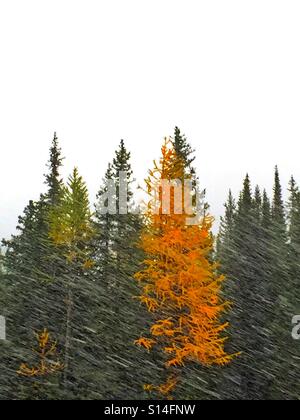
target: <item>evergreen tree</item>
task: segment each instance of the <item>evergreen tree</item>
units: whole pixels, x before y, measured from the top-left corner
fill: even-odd
[[[275,170],[272,207],[271,214],[271,233],[270,250],[272,266],[271,271],[272,279],[271,294],[272,306],[271,311],[273,318],[272,331],[273,335],[272,346],[272,353],[274,377],[274,383],[271,392],[274,399],[289,399],[290,397],[286,385],[286,375],[288,374],[290,363],[290,355],[285,343],[291,340],[290,335],[292,315],[288,306],[288,290],[289,286],[288,281],[288,248],[287,223],[278,167]]]
[[[300,228],[300,195],[298,187],[293,177],[292,177],[289,184],[289,199],[287,207],[287,222],[286,224],[283,202],[280,198],[280,184],[275,188],[274,207],[277,202],[279,207],[278,216],[276,220],[273,213],[273,226],[274,232],[272,238],[273,251],[276,256],[276,261],[274,265],[274,273],[276,281],[275,285],[278,298],[274,310],[276,314],[276,322],[274,322],[275,350],[275,360],[277,363],[276,380],[274,394],[277,399],[283,399],[288,400],[293,399],[298,400],[300,390],[298,376],[300,355],[298,342],[291,338],[290,330],[291,320],[294,315],[298,314],[300,309],[298,297],[300,289],[299,286]],[[276,171],[275,180],[279,183],[278,171]]]
[[[61,154],[61,150],[58,143],[58,139],[56,133],[54,133],[54,136],[50,150],[50,157],[48,165],[49,172],[45,176],[45,182],[48,190],[45,196],[49,204],[53,205],[57,204],[60,197],[61,191],[63,184],[62,180],[60,177],[60,169],[62,165],[63,159]]]
[[[261,221],[262,211],[262,198],[259,186],[258,185],[255,187],[254,200],[254,211],[257,218],[258,223],[259,222]]]
[[[186,136],[182,134],[181,133],[180,129],[176,126],[174,132],[174,137],[172,142],[176,153],[179,158],[184,162],[186,173],[189,169],[191,173],[195,175],[195,170],[192,165],[195,160],[195,156],[194,155],[195,151],[188,142]]]
[[[280,181],[279,171],[277,165],[275,168],[275,175],[273,192],[274,192],[273,196],[272,211],[272,218],[274,226],[281,234],[281,239],[285,244],[286,240],[286,225],[285,214],[284,203],[282,195],[282,189]]]
[[[3,243],[3,251],[0,255],[0,315],[6,318],[7,340],[0,340],[0,399],[142,399],[160,397],[207,399],[299,399],[300,391],[298,376],[300,354],[299,343],[291,338],[291,318],[300,312],[299,300],[300,254],[300,192],[294,177],[290,181],[288,202],[285,206],[279,172],[276,166],[272,203],[265,191],[256,186],[253,194],[249,175],[245,179],[237,204],[230,190],[221,222],[215,253],[207,203],[202,203],[203,217],[199,226],[185,226],[186,211],[178,215],[174,210],[175,191],[171,189],[171,214],[148,214],[143,218],[135,212],[131,156],[122,140],[106,173],[97,197],[95,215],[91,214],[87,188],[76,168],[65,186],[59,174],[63,160],[56,133],[53,138],[45,181],[46,189],[37,201],[30,200],[18,220],[17,233]],[[176,127],[173,136],[163,149],[163,158],[147,180],[148,194],[159,180],[192,180],[190,195],[194,197],[191,214],[196,213],[198,186],[194,152],[185,135]],[[228,321],[229,340],[225,343],[221,334]],[[152,313],[148,318],[141,309],[141,302]],[[34,335],[39,341],[36,349],[31,348]],[[115,211],[102,212],[110,203]],[[231,362],[231,354],[243,353]],[[141,289],[133,277],[141,282]],[[111,180],[115,188],[108,185]]]
[[[19,363],[26,360],[33,332],[37,330],[48,328],[57,332],[58,325],[54,309],[57,303],[58,290],[54,284],[55,273],[59,270],[59,259],[48,236],[49,227],[48,216],[60,185],[59,170],[62,159],[56,135],[55,134],[50,151],[49,172],[46,176],[47,192],[41,195],[39,202],[30,201],[19,220],[17,228],[17,234],[12,236],[10,240],[3,240],[3,244],[6,250],[3,262],[5,268],[4,283],[9,291],[6,301],[8,340],[11,346],[11,357],[7,363],[12,373],[10,377],[11,392],[22,392],[25,399],[30,397],[31,389],[23,387],[22,380],[15,375]]]
[[[262,208],[262,225],[264,229],[266,232],[270,230],[271,224],[271,206],[270,201],[267,194],[266,190],[263,191]]]
[[[251,245],[253,241],[252,233],[253,229],[253,201],[251,189],[250,179],[247,173],[243,186],[243,189],[240,195],[235,220],[235,227],[232,250],[235,263],[231,266],[232,272],[225,272],[233,285],[232,292],[233,310],[231,318],[232,346],[242,352],[241,358],[234,362],[229,375],[231,382],[230,386],[232,394],[243,400],[250,397],[250,381],[254,380],[253,375],[253,371],[249,372],[247,368],[253,361],[250,362],[249,354],[253,348],[253,344],[251,340],[252,333],[253,307],[254,281],[252,273],[252,266],[253,262],[251,252]]]
[[[300,249],[300,194],[299,189],[294,178],[291,177],[289,188],[288,215],[288,227],[289,249],[289,267],[290,265],[289,273],[291,277],[295,279],[300,278],[300,267],[299,263]]]
[[[138,291],[136,283],[132,278],[143,258],[141,251],[137,249],[142,223],[141,215],[135,214],[132,187],[134,180],[130,162],[131,156],[122,140],[105,175],[104,182],[97,195],[97,202],[95,206],[95,225],[96,235],[94,243],[94,256],[96,263],[94,270],[97,274],[100,291],[99,302],[99,316],[101,323],[98,333],[103,356],[99,381],[100,392],[103,398],[140,398],[144,395],[136,376],[142,368],[138,362],[138,350],[134,348],[133,343],[140,329],[145,323],[135,297]],[[108,207],[108,182],[112,182],[116,190],[110,190],[110,199],[115,208],[115,212],[103,211],[103,207]],[[122,179],[121,175],[126,177]]]
[[[114,236],[114,215],[110,214],[108,210],[104,215],[101,209],[103,207],[108,209],[109,201],[107,197],[108,191],[108,183],[113,180],[113,173],[111,165],[110,163],[103,179],[103,184],[98,192],[96,196],[95,213],[95,234],[93,246],[94,248],[94,252],[93,256],[95,264],[95,269],[103,286],[108,287],[110,282],[109,275],[112,267],[110,267],[112,256],[112,251],[111,246]],[[110,199],[116,204],[116,191]],[[101,197],[105,197],[104,201]]]
[[[40,199],[38,202],[30,201],[28,205],[25,209],[23,215],[19,217],[19,222],[17,228],[18,235],[13,236],[10,240],[2,242],[7,249],[5,263],[9,272],[19,270],[21,276],[36,276],[40,281],[42,276],[46,280],[50,280],[50,275],[52,271],[49,269],[49,265],[53,259],[53,248],[51,242],[48,237],[49,227],[48,215],[51,208],[56,205],[59,198],[62,183],[59,172],[62,162],[61,151],[58,145],[58,140],[55,133],[50,150],[50,157],[48,166],[49,172],[45,176],[45,182],[47,186],[47,190],[45,194],[41,194]]]
[[[71,391],[73,389],[74,394],[82,398],[81,392],[87,393],[86,385],[83,391],[83,382],[91,380],[88,375],[92,369],[86,361],[92,341],[88,332],[93,325],[94,296],[95,291],[93,283],[88,273],[92,266],[90,243],[93,235],[92,222],[87,188],[76,167],[69,179],[67,186],[63,187],[59,202],[50,212],[50,228],[49,235],[53,242],[61,251],[65,258],[65,267],[64,271],[57,280],[61,283],[61,289],[64,295],[65,309],[65,325],[63,335],[64,367],[63,372],[63,383],[65,390]]]
[[[225,272],[232,273],[233,267],[231,266],[235,263],[236,264],[234,257],[233,259],[234,245],[235,222],[236,212],[236,204],[230,189],[227,201],[224,205],[225,209],[225,213],[224,217],[221,217],[219,232],[218,237],[217,256],[217,260],[222,261],[222,270]]]
[[[254,197],[252,196],[250,178],[246,175],[236,211],[234,211],[233,200],[231,194],[225,208],[226,213],[221,225],[218,256],[221,263],[221,269],[227,277],[227,289],[228,297],[233,303],[232,311],[229,317],[231,337],[229,351],[241,351],[242,355],[225,370],[225,378],[223,388],[224,398],[251,399],[263,399],[268,389],[269,379],[264,372],[264,365],[267,359],[265,326],[267,297],[268,293],[267,286],[267,278],[264,272],[265,268],[266,258],[263,242],[263,206],[267,205],[262,203],[260,189],[256,187]]]
[[[180,129],[176,126],[174,130],[174,136],[171,140],[176,153],[183,163],[184,167],[185,176],[185,180],[189,179],[192,181],[193,189],[193,204],[197,209],[198,211],[203,212],[204,216],[208,212],[209,208],[209,204],[205,200],[206,190],[200,190],[199,181],[197,175],[196,170],[193,164],[195,160],[195,151],[187,140],[186,136],[182,134]]]

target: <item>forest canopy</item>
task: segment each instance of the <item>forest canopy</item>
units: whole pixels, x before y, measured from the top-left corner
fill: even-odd
[[[2,252],[0,262],[0,304],[1,320],[5,320],[5,340],[0,336],[0,399],[48,400],[59,399],[214,399],[299,399],[300,387],[297,376],[300,366],[300,343],[292,337],[292,321],[300,311],[300,193],[296,180],[291,176],[288,202],[284,201],[279,169],[275,168],[273,193],[271,198],[263,187],[252,185],[248,173],[241,183],[241,190],[237,198],[229,191],[218,233],[214,235],[212,227],[215,222],[205,198],[205,190],[200,189],[195,162],[195,151],[177,126],[172,136],[163,142],[160,159],[152,165],[144,184],[145,200],[142,212],[138,210],[130,152],[122,139],[109,165],[97,177],[103,176],[94,203],[90,203],[88,188],[77,167],[65,183],[61,175],[63,156],[57,135],[52,140],[45,178],[46,189],[36,201],[30,200],[18,220],[17,233],[2,241]],[[197,223],[187,223],[187,219],[196,216]],[[163,189],[163,181],[168,181],[168,190]]]

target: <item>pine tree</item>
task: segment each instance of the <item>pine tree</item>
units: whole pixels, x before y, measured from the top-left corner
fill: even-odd
[[[222,269],[225,272],[232,273],[232,264],[234,264],[233,254],[235,225],[236,209],[236,204],[231,190],[230,189],[227,201],[224,205],[225,209],[225,215],[221,219],[218,237],[217,256],[217,260],[222,261]],[[229,278],[227,282],[228,284]]]
[[[205,189],[201,191],[199,185],[199,180],[197,176],[196,170],[193,164],[195,160],[195,150],[192,148],[185,135],[183,135],[178,127],[175,127],[174,133],[174,137],[170,139],[177,155],[181,160],[183,162],[185,175],[185,179],[189,179],[192,181],[193,191],[193,205],[198,207],[198,211],[202,211],[204,214],[209,211],[209,206],[207,202],[205,202],[206,191]]]
[[[47,186],[47,192],[41,195],[39,201],[35,202],[31,200],[25,209],[23,215],[19,217],[19,222],[17,227],[18,235],[14,236],[8,241],[2,241],[7,250],[6,255],[5,262],[8,272],[18,270],[21,276],[36,276],[40,281],[42,276],[45,281],[50,280],[49,275],[52,271],[49,266],[53,257],[53,247],[48,237],[49,227],[48,217],[50,209],[56,204],[59,196],[62,183],[59,172],[62,162],[61,151],[58,145],[58,140],[55,133],[50,150],[49,171],[45,178],[45,182]]]
[[[109,203],[107,198],[101,202],[102,198],[108,194],[108,184],[113,178],[113,173],[110,163],[103,179],[103,184],[97,194],[96,199],[97,201],[95,205],[95,230],[94,253],[95,269],[103,284],[110,281],[109,278],[111,258],[112,254],[111,245],[113,241],[114,233],[114,216],[107,211],[105,214],[102,214],[100,206],[108,207]],[[116,204],[116,192],[111,198]],[[107,288],[110,284],[106,284]]]
[[[274,191],[272,207],[272,216],[273,222],[276,228],[281,232],[282,238],[285,243],[286,235],[285,212],[283,199],[282,196],[282,189],[280,181],[279,171],[277,165],[275,168]]]
[[[195,151],[188,142],[186,136],[181,134],[180,128],[176,127],[175,128],[174,133],[174,137],[172,141],[175,151],[178,157],[184,162],[186,171],[190,170],[190,173],[195,175],[195,170],[192,166],[192,165],[195,160],[194,151],[195,153]]]
[[[13,375],[11,363],[12,357],[12,347],[8,341],[1,339],[4,337],[1,337],[0,342],[0,352],[1,356],[0,361],[0,367],[1,371],[0,380],[0,400],[5,400],[13,398],[15,395],[10,385],[11,380],[11,376]],[[7,304],[10,292],[9,286],[6,280],[5,269],[3,264],[3,260],[4,254],[0,247],[0,309],[0,316],[3,317],[1,321],[2,323],[4,317],[4,323],[7,333],[8,306]],[[3,324],[0,326],[3,327]]]
[[[235,218],[233,242],[231,250],[224,251],[230,253],[233,263],[230,268],[232,270],[224,273],[227,276],[232,287],[230,292],[233,300],[233,310],[230,318],[231,324],[231,341],[233,348],[238,348],[242,353],[241,358],[235,361],[231,367],[229,374],[230,384],[226,386],[238,398],[242,399],[250,397],[250,382],[253,378],[253,372],[245,368],[251,363],[249,355],[253,349],[253,344],[251,340],[252,333],[253,307],[254,282],[252,270],[253,258],[251,254],[251,244],[253,244],[252,230],[253,228],[253,200],[249,175],[247,174],[243,184],[243,189],[240,195]]]
[[[61,191],[63,184],[62,180],[60,177],[60,169],[62,165],[63,160],[58,142],[57,134],[54,132],[54,136],[50,150],[50,157],[48,167],[49,173],[45,175],[45,183],[47,186],[48,190],[45,196],[47,201],[52,205],[56,205],[60,197]]]
[[[242,355],[226,370],[223,388],[224,398],[245,399],[263,399],[268,391],[270,378],[265,373],[264,368],[268,355],[266,350],[268,341],[266,333],[265,324],[268,311],[268,277],[265,272],[266,268],[266,250],[263,242],[264,238],[263,223],[266,217],[267,195],[262,199],[259,187],[256,187],[254,197],[252,196],[250,179],[248,174],[244,180],[243,189],[240,195],[237,210],[233,210],[233,199],[231,194],[225,208],[225,220],[221,224],[218,256],[221,263],[221,270],[228,278],[227,282],[226,297],[234,303],[229,319],[231,326],[230,345],[227,351],[242,351]]]
[[[99,397],[98,385],[94,379],[97,378],[96,371],[100,371],[100,359],[97,355],[101,349],[96,334],[100,321],[96,316],[100,291],[94,275],[90,237],[85,228],[90,229],[91,222],[84,224],[83,220],[90,218],[87,190],[77,172],[75,171],[68,187],[64,187],[59,177],[55,181],[61,161],[56,135],[50,152],[50,172],[46,179],[49,186],[47,193],[43,194],[39,202],[31,202],[20,222],[20,234],[14,238],[5,258],[6,278],[11,285],[8,322],[10,332],[14,331],[10,348],[9,362],[11,383],[8,389],[22,398],[29,398],[32,389],[22,376],[17,377],[16,370],[20,363],[30,360],[30,340],[33,332],[46,328],[58,338],[60,351],[65,357],[65,366],[62,381],[55,381],[42,391],[34,398],[55,398],[82,399],[90,396]],[[78,235],[82,228],[82,238]],[[22,348],[17,344],[22,342]]]
[[[294,178],[291,177],[289,188],[288,216],[288,226],[289,248],[289,261],[290,268],[289,272],[292,278],[299,278],[300,270],[299,266],[300,246],[300,194],[299,189]]]
[[[98,282],[100,290],[99,315],[101,326],[98,333],[103,356],[99,381],[100,392],[103,398],[143,398],[143,391],[135,377],[131,374],[134,370],[140,372],[143,366],[138,363],[138,351],[133,348],[132,344],[137,334],[138,329],[145,324],[138,305],[138,301],[134,298],[137,294],[138,289],[133,276],[144,257],[136,245],[139,239],[142,222],[141,216],[133,212],[135,205],[133,199],[132,184],[134,180],[130,162],[131,156],[122,140],[112,162],[105,175],[104,181],[97,195],[97,199],[95,215],[95,225],[96,235],[94,243],[95,272],[99,273]],[[107,194],[108,190],[108,182],[112,182],[116,189],[110,191],[110,198],[115,207],[115,212],[104,212],[100,209],[108,206]],[[127,384],[125,390],[123,383]],[[127,191],[123,191],[124,185]],[[106,337],[104,342],[102,336]]]
[[[99,270],[105,270],[102,281],[107,281],[107,270],[113,270],[113,266],[109,267],[110,264],[116,264],[118,258],[121,258],[122,248],[127,253],[127,244],[126,233],[130,233],[132,227],[139,219],[130,213],[134,206],[133,199],[133,193],[131,189],[131,185],[134,181],[130,161],[131,156],[125,147],[124,141],[121,140],[119,148],[115,153],[113,163],[109,165],[101,187],[97,195],[97,201],[95,205],[95,223],[97,235],[95,258],[99,260]],[[126,198],[121,203],[120,198],[120,173],[126,174],[125,182],[127,190]],[[110,190],[110,199],[114,206],[114,211],[112,212],[106,207],[109,205],[107,197],[109,181],[115,186],[115,190]],[[109,280],[110,286],[115,283],[113,278]]]
[[[300,272],[299,268],[300,246],[300,195],[298,187],[294,178],[292,177],[289,184],[289,199],[287,207],[287,225],[284,224],[285,220],[283,210],[278,212],[281,218],[275,219],[274,228],[274,232],[276,236],[272,237],[273,250],[276,257],[275,267],[276,283],[276,290],[278,297],[274,311],[278,316],[274,325],[275,344],[276,346],[275,359],[277,363],[277,371],[275,389],[275,398],[288,400],[293,399],[298,400],[300,390],[298,376],[300,355],[298,342],[290,338],[290,326],[292,317],[299,313],[300,306],[298,301],[299,291],[299,276]],[[282,201],[274,196],[274,202],[280,203],[282,209]],[[280,191],[280,184],[275,191]],[[279,179],[278,170],[276,179]]]
[[[271,292],[273,321],[272,326],[273,339],[272,342],[272,354],[274,377],[274,382],[272,390],[272,396],[276,399],[290,399],[289,390],[286,386],[286,375],[288,374],[290,363],[290,353],[285,343],[290,340],[291,321],[292,317],[288,303],[289,286],[288,281],[288,244],[286,216],[278,167],[275,170],[272,207],[271,212],[271,233],[270,250],[272,266],[271,270],[272,280]]]
[[[76,167],[69,179],[68,184],[62,190],[60,199],[58,205],[53,208],[50,214],[50,228],[49,235],[55,245],[62,250],[65,256],[66,264],[63,282],[65,298],[65,316],[64,351],[64,386],[67,388],[74,385],[71,381],[71,377],[77,379],[74,364],[74,356],[77,352],[75,363],[78,363],[79,355],[74,344],[74,340],[80,340],[83,345],[86,344],[85,340],[86,336],[83,330],[89,319],[88,313],[91,317],[93,309],[93,302],[87,291],[92,289],[89,276],[85,274],[92,266],[90,243],[93,235],[92,223],[87,188],[82,178],[79,174]],[[86,310],[87,301],[89,305],[89,314]],[[75,321],[80,319],[80,324]]]
[[[59,173],[62,160],[57,138],[55,134],[50,151],[49,171],[46,177],[47,192],[41,195],[39,201],[30,201],[19,221],[17,228],[17,235],[13,235],[11,239],[3,241],[6,251],[3,261],[5,269],[4,282],[8,291],[6,302],[7,320],[9,334],[8,342],[11,349],[10,358],[7,364],[11,372],[10,379],[10,392],[25,392],[24,397],[29,394],[23,385],[22,380],[17,378],[15,373],[21,359],[26,360],[30,341],[34,331],[46,328],[57,333],[59,329],[59,308],[58,304],[60,293],[55,282],[56,274],[59,270],[60,264],[60,258],[57,254],[48,236],[49,226],[48,215],[53,205],[61,184]]]
[[[267,194],[266,190],[263,191],[262,210],[262,225],[266,232],[267,232],[270,230],[271,224],[271,206],[270,201]]]
[[[261,221],[262,211],[262,198],[260,190],[260,186],[259,188],[258,184],[255,188],[254,199],[254,211],[258,221],[259,222]]]
[[[237,352],[240,346],[237,328],[239,321],[238,301],[239,297],[239,272],[237,264],[236,229],[237,206],[231,190],[229,190],[228,198],[224,205],[225,209],[224,215],[221,219],[217,240],[216,261],[219,263],[218,272],[226,276],[226,280],[223,291],[223,297],[231,303],[231,309],[227,316],[230,325],[228,330],[229,338],[226,348],[228,352]],[[221,398],[230,399],[236,394],[236,381],[240,382],[238,368],[239,359],[236,359],[227,367],[223,371],[220,380],[218,392]]]
[[[271,220],[272,234],[271,251],[273,255],[274,264],[273,267],[273,271],[274,299],[280,303],[280,296],[278,293],[282,288],[283,281],[286,277],[287,269],[287,226],[284,202],[283,199],[278,167],[276,167],[275,170],[272,207],[271,212],[272,217]]]

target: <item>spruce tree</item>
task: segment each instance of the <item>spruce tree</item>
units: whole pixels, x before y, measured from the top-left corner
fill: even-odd
[[[288,217],[288,227],[289,249],[289,273],[291,277],[295,279],[299,278],[300,272],[299,260],[300,252],[300,191],[293,176],[291,178],[289,185]]]
[[[271,224],[271,204],[266,191],[265,188],[263,192],[262,207],[262,225],[266,232],[270,230]]]
[[[131,154],[127,151],[124,141],[122,140],[105,175],[104,181],[97,195],[97,201],[95,207],[95,225],[96,235],[94,243],[94,256],[96,263],[94,270],[100,289],[98,317],[102,320],[98,332],[102,354],[101,376],[99,380],[99,387],[102,398],[141,398],[145,395],[136,378],[132,375],[132,371],[140,372],[142,368],[138,362],[138,351],[133,345],[141,327],[145,324],[140,311],[138,301],[134,299],[138,291],[136,283],[132,277],[144,257],[137,246],[139,240],[142,223],[141,215],[135,214],[132,187],[134,180],[131,165]],[[106,197],[109,181],[113,183],[115,187],[110,198],[115,205],[115,213],[101,211],[101,207],[109,205]],[[128,191],[120,191],[125,184]],[[121,173],[126,176],[124,180],[120,178]],[[120,200],[120,193],[124,195]],[[127,384],[125,389],[123,383]]]
[[[279,211],[280,218],[273,220],[273,227],[275,236],[272,237],[273,251],[276,256],[275,268],[276,290],[278,297],[274,311],[276,314],[276,321],[274,322],[275,348],[275,361],[277,362],[276,379],[274,394],[277,399],[292,400],[298,400],[300,390],[298,376],[300,355],[298,342],[291,338],[291,319],[298,313],[300,308],[298,299],[299,293],[299,276],[300,272],[299,268],[300,246],[300,195],[298,187],[294,178],[292,177],[289,184],[289,199],[287,205],[287,218],[285,221],[283,211]],[[274,196],[274,202],[280,203],[282,208],[282,202],[279,197],[276,201]],[[280,191],[278,186],[275,192]],[[275,174],[275,179],[279,176]]]
[[[234,264],[234,260],[233,255],[235,225],[236,209],[236,204],[231,190],[229,190],[228,198],[226,203],[224,205],[225,209],[225,213],[223,217],[221,217],[219,232],[218,237],[217,256],[217,260],[222,261],[222,270],[225,272],[232,273],[232,264]]]
[[[11,377],[11,390],[20,391],[25,399],[30,397],[31,388],[23,387],[22,380],[15,375],[17,366],[28,357],[28,352],[34,331],[48,328],[57,332],[58,325],[54,315],[56,311],[54,309],[59,292],[54,284],[55,274],[59,269],[59,259],[48,236],[49,226],[48,215],[58,193],[61,184],[59,173],[62,160],[57,138],[55,134],[50,151],[49,170],[45,181],[48,188],[38,201],[30,201],[23,214],[18,220],[17,233],[8,240],[3,240],[3,244],[6,250],[3,262],[5,269],[4,282],[9,291],[6,301],[8,340],[12,348],[10,361],[8,363],[12,372]]]
[[[90,387],[93,383],[93,376],[94,366],[90,359],[92,354],[96,351],[94,346],[95,308],[98,295],[91,273],[91,269],[93,265],[92,258],[91,241],[93,237],[93,228],[87,188],[77,169],[75,168],[66,185],[62,188],[58,204],[51,210],[49,220],[50,225],[49,236],[61,254],[64,262],[63,269],[56,280],[60,284],[61,296],[61,301],[64,305],[63,310],[63,323],[59,338],[64,356],[62,389],[69,398],[87,398]]]
[[[264,271],[265,267],[265,249],[263,243],[263,205],[260,190],[257,186],[252,197],[250,178],[246,175],[236,211],[234,213],[231,194],[225,208],[226,215],[221,224],[218,255],[221,263],[221,269],[227,277],[227,289],[228,297],[232,302],[232,311],[229,317],[231,338],[229,347],[230,351],[241,351],[242,355],[225,370],[223,389],[223,397],[238,399],[263,399],[267,391],[269,380],[264,371],[264,365],[267,358],[265,329],[267,294],[267,278]]]
[[[274,381],[272,391],[273,398],[278,399],[289,399],[289,394],[290,390],[286,387],[286,376],[289,372],[290,360],[290,353],[285,343],[291,340],[290,328],[292,316],[288,303],[289,286],[288,279],[288,244],[286,215],[278,167],[275,168],[273,195],[271,214],[271,233],[270,250],[272,266],[271,270],[272,280],[271,292],[273,320],[272,327],[273,338],[272,343],[272,354],[274,377]]]
[[[58,140],[56,132],[55,131],[54,136],[50,150],[50,156],[48,166],[49,172],[45,176],[45,183],[47,186],[47,193],[44,195],[50,205],[56,205],[58,202],[63,184],[60,173],[61,165],[62,167],[63,158],[61,152],[61,148],[59,147]]]
[[[195,151],[188,142],[186,136],[182,134],[180,129],[176,126],[174,130],[174,137],[172,142],[177,156],[183,160],[185,164],[185,168],[186,172],[189,169],[193,174],[195,170],[192,165],[195,160],[195,156],[194,155]]]
[[[94,216],[95,232],[93,247],[94,248],[93,255],[95,263],[95,270],[97,271],[97,275],[103,286],[104,286],[104,282],[108,288],[110,282],[109,277],[112,251],[111,246],[114,236],[114,215],[110,214],[108,210],[104,215],[101,211],[100,205],[108,209],[108,198],[105,198],[102,202],[102,197],[107,196],[108,192],[108,184],[113,178],[113,174],[111,164],[109,164],[100,188],[96,196],[95,212]],[[116,192],[111,198],[116,204]]]
[[[184,165],[185,173],[185,179],[188,179],[192,181],[193,191],[193,204],[197,209],[197,211],[202,212],[204,216],[209,211],[209,204],[205,201],[206,189],[200,190],[199,179],[197,176],[196,169],[193,164],[195,160],[195,151],[192,147],[187,138],[184,134],[182,134],[180,129],[176,126],[174,130],[174,137],[170,139],[177,155],[182,161]]]
[[[254,281],[252,273],[252,264],[251,245],[253,242],[252,231],[253,233],[253,201],[251,189],[250,179],[247,173],[243,185],[243,189],[240,195],[237,208],[235,220],[235,228],[232,247],[233,257],[235,261],[231,267],[232,272],[225,272],[232,285],[233,309],[231,319],[232,346],[242,352],[241,358],[234,362],[229,373],[229,377],[231,382],[229,386],[234,395],[241,399],[245,399],[250,396],[250,384],[253,374],[245,367],[251,364],[249,354],[254,345],[251,343],[252,327],[253,296],[254,290]]]

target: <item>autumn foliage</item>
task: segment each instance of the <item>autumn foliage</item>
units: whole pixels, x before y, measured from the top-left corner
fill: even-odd
[[[153,321],[148,337],[142,337],[135,342],[150,351],[155,344],[159,345],[166,357],[166,368],[181,367],[191,360],[206,366],[227,364],[233,358],[224,351],[224,343],[226,339],[223,334],[228,324],[220,322],[220,317],[229,304],[221,299],[220,292],[225,277],[216,274],[216,266],[210,259],[213,243],[211,232],[212,218],[204,214],[196,225],[187,225],[187,218],[192,216],[193,210],[191,206],[188,215],[186,208],[179,212],[175,200],[175,188],[171,188],[169,193],[162,188],[162,180],[180,180],[182,184],[189,175],[185,173],[184,163],[177,157],[170,141],[166,141],[162,149],[162,156],[160,162],[150,174],[146,181],[149,197],[146,228],[141,241],[141,247],[147,255],[143,270],[136,274],[136,278],[140,283],[142,292],[140,300],[152,314]],[[159,386],[145,385],[146,391],[156,390],[166,397],[178,383],[171,373],[166,383]],[[170,204],[168,213],[165,207],[165,194],[169,194]],[[182,207],[184,207],[184,192],[182,186]],[[193,195],[192,189],[188,194]]]
[[[62,371],[64,367],[62,363],[59,361],[57,349],[57,345],[56,341],[52,339],[50,334],[46,328],[41,332],[36,333],[37,345],[33,350],[37,358],[37,362],[35,366],[29,366],[25,363],[21,364],[21,365],[17,373],[21,376],[26,377],[43,377]]]

